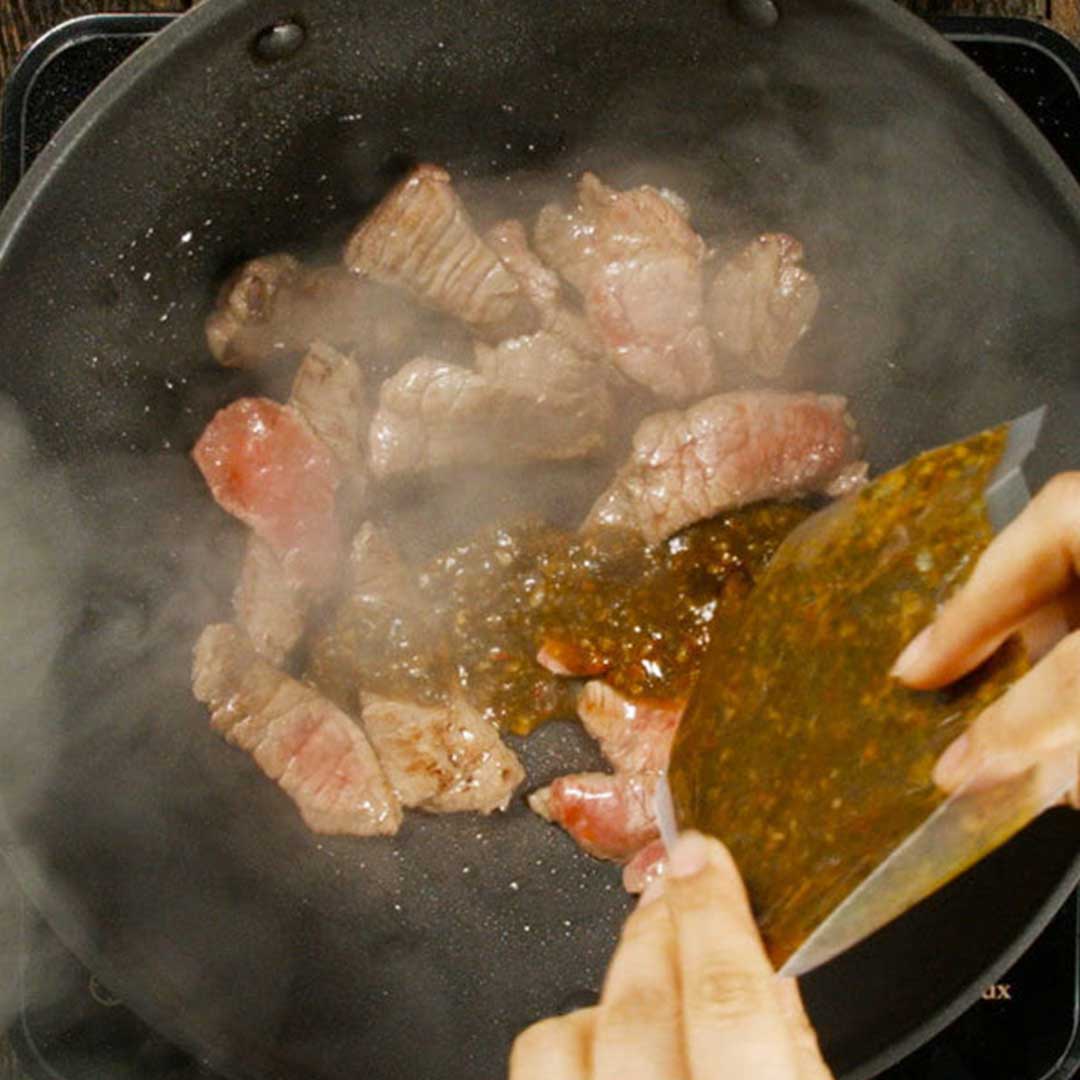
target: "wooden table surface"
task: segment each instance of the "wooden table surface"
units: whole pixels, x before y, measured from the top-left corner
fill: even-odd
[[[100,12],[183,12],[199,0],[0,0],[0,85],[27,45],[46,30],[69,18]],[[1003,15],[1027,17],[1046,23],[1080,43],[1080,0],[898,0],[918,13],[925,14]],[[9,1016],[14,1001],[4,999],[11,994],[11,987],[0,981],[0,1080],[25,1080],[13,1059],[2,1030],[5,1017]],[[13,966],[12,944],[14,927],[10,924],[14,908],[10,896],[5,904],[3,892],[4,880],[0,877],[0,971],[7,975]]]

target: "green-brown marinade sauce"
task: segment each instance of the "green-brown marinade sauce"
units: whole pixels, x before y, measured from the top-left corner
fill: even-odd
[[[354,708],[357,685],[387,696],[428,705],[443,701],[452,682],[502,729],[524,735],[549,718],[573,715],[577,684],[546,669],[535,660],[541,646],[580,675],[601,674],[617,689],[634,698],[686,698],[698,670],[712,627],[732,618],[783,538],[812,512],[805,504],[767,502],[728,512],[684,530],[663,543],[649,547],[634,533],[610,528],[575,534],[536,522],[488,526],[472,540],[443,553],[417,575],[419,605],[413,612],[344,599],[329,627],[315,642],[308,677],[347,708]]]

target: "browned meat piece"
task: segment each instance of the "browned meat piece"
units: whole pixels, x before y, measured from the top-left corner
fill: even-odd
[[[578,185],[579,206],[568,214],[552,206],[540,211],[534,239],[540,254],[583,294],[588,322],[613,361],[626,376],[665,398],[684,399],[705,394],[715,382],[715,364],[703,317],[702,265],[706,246],[688,223],[685,203],[675,194],[644,186],[623,193],[607,187],[594,175],[586,172]]]
[[[715,395],[682,412],[669,411],[646,418],[635,433],[631,457],[591,509],[585,526],[616,525],[639,530],[649,543],[659,542],[690,523],[751,502],[851,486],[866,467],[857,461],[859,442],[842,396],[759,391]]]
[[[503,743],[495,727],[463,700],[457,699],[436,707],[389,700],[374,694],[361,693],[363,724],[389,779],[403,805],[438,813],[469,811],[488,813],[506,807],[525,774],[515,754]]]
[[[564,301],[559,277],[554,271],[545,266],[529,246],[525,229],[519,221],[507,220],[497,224],[488,231],[485,238],[507,268],[518,280],[524,292],[538,313],[542,327],[561,339],[583,356],[594,357],[603,355],[603,346],[592,331],[582,314],[571,309]]]
[[[685,701],[630,700],[600,680],[588,682],[578,699],[578,714],[587,731],[599,742],[602,752],[616,770],[614,774],[589,773],[564,776],[529,797],[529,806],[537,813],[564,828],[586,850],[598,857],[623,861],[631,858],[658,835],[658,827],[653,810],[653,799],[661,770],[667,767],[673,737],[685,707]]]
[[[266,541],[251,532],[245,552],[240,579],[233,596],[233,605],[237,621],[247,634],[259,655],[275,666],[280,666],[303,634],[308,603],[305,591],[286,573],[281,561]]]
[[[658,836],[658,827],[653,810],[653,799],[658,781],[656,775],[623,773],[580,773],[559,777],[548,786],[531,793],[528,799],[529,807],[542,817],[563,827],[584,850],[599,858],[624,862]]]
[[[241,266],[222,286],[217,306],[207,321],[207,339],[212,353],[224,366],[255,367],[275,357],[301,352],[318,337],[339,343],[370,338],[371,309],[363,294],[363,285],[340,268],[307,269],[290,255],[282,254],[257,258]]]
[[[364,836],[397,832],[402,811],[363,732],[348,716],[314,690],[294,680],[258,657],[244,633],[232,625],[219,624],[206,627],[195,646],[193,677],[195,698],[211,706],[211,725],[230,743],[250,753],[263,772],[277,783],[295,803],[307,825],[315,832]]]
[[[577,711],[585,729],[598,742],[605,757],[618,770],[637,773],[658,771],[667,767],[672,741],[686,704],[685,700],[631,700],[601,680],[592,680],[586,684],[578,698]]]
[[[567,212],[557,205],[547,205],[539,212],[533,234],[534,245],[541,258],[550,266],[554,268],[584,297],[593,275],[602,268],[603,262],[597,251],[595,236],[595,224],[585,212],[579,209]]]
[[[561,286],[558,275],[546,266],[529,247],[524,227],[519,221],[511,219],[497,223],[489,229],[485,236],[485,240],[509,271],[519,282],[525,295],[539,311],[558,303],[561,293]]]
[[[781,374],[793,348],[810,326],[819,304],[820,292],[814,276],[802,266],[803,246],[790,235],[775,233],[760,235],[739,254],[720,268],[708,291],[706,306],[706,318],[725,366],[741,371],[750,371],[765,377],[776,377]]]
[[[346,246],[345,263],[354,273],[407,289],[422,300],[462,320],[482,336],[494,340],[530,332],[537,327],[537,315],[514,276],[476,232],[450,182],[449,173],[433,165],[420,165],[395,187],[354,231]]]
[[[369,417],[364,395],[363,378],[357,365],[349,358],[324,343],[314,343],[297,370],[289,403],[342,466],[343,481],[337,490],[337,499],[347,498],[354,509],[362,500],[367,484],[367,469],[363,447]],[[233,597],[237,622],[244,628],[260,655],[272,663],[280,665],[302,636],[306,614],[314,597],[313,591],[286,573],[281,561],[268,544],[253,535],[249,540],[242,567],[240,581]]]
[[[689,208],[683,199],[671,191],[657,189],[647,185],[621,192],[606,185],[593,174],[586,172],[579,183],[578,193],[581,210],[595,223],[594,242],[603,262],[628,258],[643,251],[680,253],[700,264],[705,255],[705,244],[689,224]]]
[[[638,851],[624,866],[622,876],[624,889],[631,894],[641,893],[653,881],[662,877],[666,870],[667,852],[662,839],[656,839]]]
[[[594,280],[586,297],[586,312],[591,326],[605,344],[614,363],[625,376],[659,396],[680,401],[701,396],[713,388],[716,376],[714,355],[702,320],[701,270],[679,254],[646,254],[632,259],[609,263]]]
[[[264,398],[240,398],[219,411],[208,423],[191,454],[218,505],[252,528],[277,553],[290,579],[301,585],[316,588],[330,581],[341,552],[335,510],[335,496],[342,477],[341,466],[295,408]]]
[[[348,559],[346,589],[329,623],[314,637],[309,652],[308,676],[334,700],[350,712],[359,710],[359,690],[373,691],[391,699],[402,698],[432,705],[446,701],[446,678],[439,660],[440,627],[422,604],[414,573],[406,566],[386,534],[369,522],[360,527],[353,539]]]
[[[354,508],[362,501],[367,487],[366,439],[372,413],[366,398],[364,377],[355,361],[323,342],[314,342],[300,365],[291,388],[290,402],[341,464],[344,479],[338,497],[346,496]]]
[[[366,522],[354,537],[349,559],[349,603],[354,625],[359,621],[367,631],[351,644],[329,638],[316,645],[316,661],[320,679],[335,682],[332,692],[343,701],[359,703],[364,726],[401,804],[439,813],[472,810],[486,812],[505,807],[524,774],[515,754],[503,744],[495,727],[464,701],[441,688],[436,700],[424,704],[392,698],[365,685],[373,664],[385,666],[387,649],[401,636],[415,643],[423,635],[421,601],[413,577],[384,532]],[[405,660],[413,674],[414,648],[408,647]],[[345,663],[334,662],[342,646],[346,647]]]
[[[407,566],[385,533],[370,522],[364,522],[355,534],[350,548],[348,569],[350,593],[354,600],[370,604],[377,604],[409,610],[420,607],[419,592]]]
[[[366,363],[385,357],[394,360],[415,346],[418,335],[431,329],[407,299],[395,291],[358,278],[340,266],[307,268],[287,254],[260,257],[241,266],[222,286],[217,304],[206,323],[207,342],[214,357],[225,366],[253,368],[277,357],[294,356],[320,340],[342,348],[355,347],[364,354]]]
[[[419,472],[439,467],[483,464],[505,466],[540,460],[566,460],[588,456],[605,448],[613,420],[613,407],[603,372],[596,364],[585,361],[552,334],[543,333],[507,340],[495,348],[477,347],[477,371],[425,358],[415,359],[382,385],[378,409],[370,431],[370,462],[375,476]]]
[[[297,260],[287,254],[278,254],[254,259],[243,265],[225,281],[220,290],[216,307],[207,320],[206,327],[207,342],[213,356],[225,366],[238,367],[256,366],[268,358],[274,351],[281,333],[278,318],[280,296],[289,290],[301,269]]]

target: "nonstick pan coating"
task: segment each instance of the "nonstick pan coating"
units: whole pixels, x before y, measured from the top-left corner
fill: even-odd
[[[348,0],[209,0],[145,47],[87,103],[36,165],[0,219],[0,389],[18,405],[33,453],[8,455],[3,480],[8,581],[20,618],[0,664],[5,691],[0,763],[12,860],[32,898],[89,966],[146,1018],[235,1077],[500,1078],[513,1034],[527,1023],[595,993],[628,906],[615,870],[586,858],[520,804],[495,818],[411,816],[396,840],[330,840],[309,835],[273,786],[211,733],[189,690],[189,648],[202,623],[226,615],[240,535],[211,504],[185,454],[214,410],[253,384],[210,363],[200,330],[216,282],[242,257],[341,237],[411,160],[444,162],[469,191],[522,214],[536,210],[538,174],[563,188],[586,166],[617,183],[670,183],[690,199],[703,234],[738,238],[755,229],[789,229],[803,240],[826,297],[791,384],[848,393],[876,467],[1048,401],[1052,409],[1034,480],[1080,461],[1077,359],[1080,211],[1073,181],[1018,112],[961,56],[891,4],[787,1],[775,28],[755,29],[717,3]],[[811,1010],[838,1076],[864,1077],[939,1028],[1027,944],[1077,881],[1077,819],[1057,810],[948,890],[804,982]],[[523,749],[533,785],[589,752],[571,725],[542,730]],[[307,38],[295,55],[267,62],[250,45],[279,17],[297,21]]]

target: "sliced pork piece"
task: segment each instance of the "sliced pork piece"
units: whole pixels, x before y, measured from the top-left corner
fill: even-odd
[[[613,775],[594,773],[558,777],[549,787],[531,795],[528,803],[536,812],[566,829],[588,852],[602,858],[627,861],[659,834],[652,803],[660,773],[667,765],[674,735],[685,707],[684,701],[632,701],[599,679],[588,682],[578,698],[577,712],[587,731],[597,740],[603,753],[616,770]]]
[[[233,606],[237,622],[245,631],[259,655],[275,666],[280,666],[303,635],[308,606],[307,591],[288,576],[281,561],[266,541],[253,532],[249,537],[242,564],[240,578],[233,595]]]
[[[395,833],[402,822],[399,805],[363,732],[347,715],[308,686],[295,681],[257,656],[250,642],[239,629],[226,623],[206,627],[195,646],[193,677],[195,697],[210,706],[212,727],[230,743],[248,752],[266,775],[277,782],[295,803],[308,827],[319,833],[363,836]]]
[[[379,406],[370,430],[370,463],[376,477],[419,472],[447,466],[480,465],[507,466],[542,460],[565,460],[589,456],[605,448],[615,414],[603,372],[549,333],[544,332],[508,340],[495,348],[477,347],[477,371],[426,358],[415,359],[382,385]]]
[[[431,165],[419,165],[391,191],[351,235],[345,251],[345,264],[356,274],[405,288],[426,302],[462,320],[482,336],[496,340],[533,331],[537,326],[537,315],[515,277],[476,232],[444,169]]]
[[[339,267],[306,268],[290,255],[280,254],[257,258],[242,265],[223,285],[215,309],[208,318],[206,328],[208,345],[215,358],[226,367],[256,367],[272,359],[301,352],[319,337],[341,344],[355,341],[368,343],[375,332],[373,305],[365,295],[365,285]]]
[[[603,346],[589,326],[583,315],[572,309],[564,300],[559,276],[546,266],[530,248],[524,226],[517,220],[508,220],[495,224],[484,237],[510,272],[517,278],[524,292],[538,313],[542,328],[561,339],[585,357],[597,357],[603,354]]]
[[[605,345],[614,363],[627,378],[651,390],[657,396],[681,401],[707,394],[715,385],[715,359],[702,318],[703,309],[700,269],[680,254],[648,254],[610,263],[592,281],[584,306],[590,324]]]
[[[446,679],[431,658],[429,615],[423,608],[413,576],[386,534],[369,521],[356,532],[349,555],[349,593],[334,629],[314,644],[313,665],[319,681],[338,699],[360,709],[364,726],[393,787],[403,805],[440,813],[473,810],[486,813],[504,808],[525,774],[515,755],[503,743],[495,727],[445,685]],[[403,700],[372,690],[376,667],[385,675],[388,664],[401,678],[392,678],[426,697],[423,702]]]
[[[372,522],[365,522],[358,529],[351,544],[348,559],[349,587],[352,598],[357,601],[414,610],[420,607],[420,598],[415,581],[406,564],[386,533]]]
[[[643,251],[680,253],[700,264],[705,254],[705,244],[689,224],[689,209],[687,203],[675,193],[645,185],[625,191],[619,191],[606,185],[594,174],[586,172],[579,182],[578,193],[581,210],[595,223],[594,239],[597,250],[602,260],[625,259]]]
[[[348,494],[351,508],[355,509],[363,499],[368,485],[367,435],[372,413],[366,398],[364,377],[355,360],[323,342],[314,342],[298,368],[292,387],[289,402],[301,415],[338,461],[343,477],[343,487]]]
[[[561,285],[557,273],[545,265],[529,246],[525,229],[520,221],[511,219],[499,222],[490,228],[483,238],[520,284],[524,293],[539,311],[560,301]]]
[[[858,439],[842,396],[758,391],[715,395],[682,412],[668,411],[646,418],[635,433],[631,457],[592,508],[585,526],[613,525],[637,529],[649,543],[656,543],[687,525],[729,509],[768,498],[782,498],[852,486],[866,467],[857,461]]]
[[[582,293],[588,323],[623,374],[659,395],[679,400],[702,395],[712,388],[715,380],[715,365],[707,330],[703,325],[702,265],[706,246],[688,223],[685,203],[675,195],[646,186],[623,192],[610,188],[591,173],[584,174],[578,186],[579,207],[568,213],[552,206],[540,211],[534,239],[539,253]]]
[[[609,666],[606,659],[596,658],[576,645],[564,639],[550,637],[543,640],[536,656],[536,662],[554,675],[584,678],[605,674]]]
[[[624,889],[630,894],[640,894],[652,881],[660,879],[666,871],[667,851],[662,839],[657,839],[652,841],[635,854],[623,868],[622,877]]]
[[[244,264],[227,279],[220,289],[216,306],[206,322],[207,343],[213,356],[223,365],[233,367],[255,367],[284,347],[281,315],[285,306],[279,299],[290,289],[300,270],[300,262],[286,253],[255,258]]]
[[[515,754],[503,743],[496,729],[469,704],[457,697],[440,706],[424,706],[361,693],[363,724],[389,779],[403,805],[438,813],[473,811],[488,813],[506,807],[525,774]]]
[[[797,240],[787,234],[773,233],[759,236],[734,258],[721,267],[708,290],[706,305],[706,318],[724,366],[740,372],[748,371],[773,379],[781,374],[794,347],[810,326],[819,305],[820,291],[814,276],[802,266],[803,248]]]
[[[342,266],[305,267],[291,255],[281,254],[257,258],[244,264],[226,280],[206,324],[207,342],[214,357],[225,366],[251,368],[280,357],[302,353],[318,339],[343,349],[355,349],[364,355],[366,366],[396,366],[420,341],[436,332],[433,317],[418,311],[410,298],[393,289],[357,277]],[[445,325],[437,330],[445,336]]]
[[[362,447],[369,421],[362,376],[354,360],[323,343],[315,343],[302,361],[295,376],[289,403],[337,460],[344,479],[336,494],[339,502],[345,493],[353,510],[361,503],[367,486],[367,466]],[[233,599],[237,622],[244,628],[259,653],[270,662],[279,666],[302,636],[306,614],[315,595],[312,589],[289,575],[281,559],[266,541],[253,534],[249,541],[242,566],[240,580]]]
[[[686,705],[686,701],[634,700],[628,698],[601,680],[593,680],[586,684],[578,698],[577,712],[586,730],[598,742],[605,757],[616,770],[634,773],[659,771],[667,767],[674,735]]]
[[[545,207],[539,212],[533,235],[534,245],[541,258],[550,266],[554,268],[584,297],[593,275],[601,269],[603,264],[597,250],[595,239],[595,223],[587,213],[580,208],[567,212],[562,207],[552,204]]]
[[[422,605],[413,572],[409,569],[384,531],[368,521],[359,528],[352,542],[347,565],[346,588],[330,622],[315,635],[309,651],[308,676],[334,700],[352,713],[360,708],[359,691],[376,691],[387,697],[406,697],[427,705],[446,701],[445,681],[439,658],[441,628]]]
[[[263,398],[241,398],[218,412],[205,429],[191,454],[220,506],[250,526],[281,559],[288,578],[295,583],[316,587],[324,584],[333,570],[339,549],[339,537],[334,512],[336,490],[342,474],[337,460],[294,409]]]
[[[659,835],[652,804],[657,782],[655,775],[617,773],[613,775],[599,773],[581,773],[558,778],[549,785],[534,792],[527,798],[530,808],[545,819],[563,827],[584,850],[599,858],[625,862]]]

